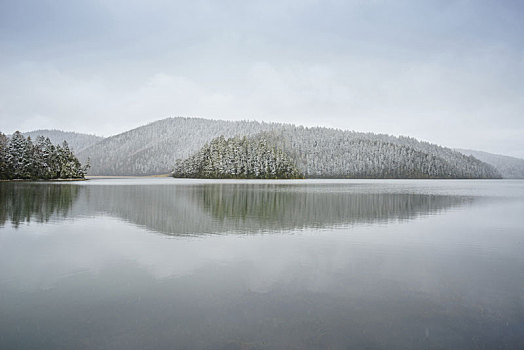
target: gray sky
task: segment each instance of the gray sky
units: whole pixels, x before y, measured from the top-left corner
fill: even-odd
[[[332,127],[410,136],[451,147],[460,147],[524,157],[524,1],[363,1],[313,1],[309,0],[239,1],[96,0],[92,1],[54,0],[0,0],[0,130],[6,133],[52,128],[109,136],[168,116],[198,116],[231,120],[250,119]]]

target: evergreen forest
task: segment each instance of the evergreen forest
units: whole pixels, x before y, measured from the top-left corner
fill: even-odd
[[[177,160],[173,173],[173,177],[212,178],[342,178],[376,178],[393,179],[404,178],[421,179],[438,178],[442,179],[461,178],[473,179],[492,178],[501,178],[495,168],[471,156],[467,156],[450,149],[423,143],[414,140],[416,147],[411,146],[409,137],[396,143],[391,139],[350,137],[335,130],[323,128],[305,128],[290,130],[272,130],[246,137],[235,137],[227,139],[223,136],[214,139],[188,158]]]
[[[89,161],[84,167],[71,150],[66,140],[62,144],[53,145],[49,139],[42,136],[37,137],[34,143],[30,137],[26,137],[17,130],[10,138],[0,132],[0,180],[21,179],[80,179],[84,178],[89,166]]]
[[[271,146],[264,138],[235,137],[226,139],[223,135],[214,139],[193,155],[185,159],[177,161],[173,173],[173,177],[208,178],[281,179],[290,179],[303,177],[287,154],[281,150]]]

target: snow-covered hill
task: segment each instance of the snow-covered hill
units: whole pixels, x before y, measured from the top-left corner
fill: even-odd
[[[499,172],[492,166],[448,148],[406,137],[396,137],[382,134],[362,133],[325,128],[315,128],[293,127],[262,133],[260,137],[271,139],[276,146],[289,153],[292,158],[296,160],[298,169],[308,178],[500,178]]]
[[[251,121],[227,121],[198,118],[184,118],[179,117],[164,119],[105,139],[85,149],[78,153],[79,159],[84,162],[89,156],[91,163],[90,175],[143,175],[167,173],[173,170],[176,160],[189,157],[216,137],[251,136],[262,133],[294,158],[307,177],[404,177],[408,172],[413,177],[436,177],[495,178],[501,176],[493,167],[489,165],[450,149],[407,137],[397,137],[381,134],[365,133],[320,127],[310,128],[288,124],[270,123]]]
[[[42,136],[50,139],[51,143],[56,144],[61,144],[65,140],[68,144],[71,150],[77,153],[90,146],[104,139],[104,138],[99,136],[74,132],[69,132],[58,130],[37,130],[28,132],[21,133],[26,137],[30,136],[32,140],[36,140],[37,136]]]
[[[176,160],[180,158],[186,158],[199,149],[206,143],[219,136],[231,137],[238,135],[251,135],[266,130],[284,127],[284,124],[273,124],[250,121],[226,121],[197,118],[166,118],[105,139],[98,143],[78,153],[79,159],[83,162],[90,158],[90,175],[144,175],[168,173],[172,171]]]

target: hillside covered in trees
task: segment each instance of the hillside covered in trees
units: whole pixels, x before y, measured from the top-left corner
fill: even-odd
[[[36,140],[40,136],[45,138],[49,138],[52,144],[62,144],[65,140],[69,147],[73,152],[77,153],[83,150],[88,147],[93,145],[103,140],[104,138],[99,136],[74,132],[57,130],[53,129],[42,129],[28,132],[22,132],[23,136],[27,137],[31,137],[32,140]]]
[[[281,150],[271,146],[265,139],[259,137],[255,138],[237,137],[227,139],[220,136],[204,146],[201,150],[184,160],[178,160],[173,171],[173,177],[206,178],[231,178],[284,179],[301,178],[302,176],[289,156]]]
[[[293,178],[304,176],[308,178],[478,178],[497,178],[501,175],[492,167],[476,159],[448,149],[410,139],[393,139],[389,137],[351,137],[355,134],[324,128],[308,128],[295,127],[263,132],[249,137],[226,139],[222,137],[217,138],[187,159],[177,161],[174,172],[174,177],[217,178]]]
[[[287,124],[258,122],[254,121],[230,121],[178,117],[164,119],[102,140],[78,153],[79,159],[84,162],[89,158],[91,165],[89,175],[146,175],[167,173],[172,172],[177,159],[185,159],[195,154],[207,143],[218,137],[252,137],[265,131],[268,142],[287,153],[296,163],[298,170],[308,177],[364,177],[395,178],[399,177],[478,178],[497,178],[501,175],[491,166],[450,149],[407,137],[396,137],[382,134],[366,133],[319,127],[309,128]]]
[[[398,137],[382,134],[366,133],[320,127],[310,128],[288,124],[258,122],[254,121],[229,121],[179,117],[160,120],[108,138],[54,130],[39,130],[28,133],[34,141],[37,134],[50,138],[51,143],[61,143],[65,139],[83,164],[90,160],[89,175],[144,175],[171,173],[177,159],[187,159],[218,137],[263,137],[271,146],[282,150],[294,163],[300,173],[307,177],[376,178],[488,178],[509,177],[519,177],[521,172],[520,159],[515,162],[500,162],[500,158],[488,157],[475,153],[473,158],[448,148],[406,137]],[[70,142],[75,142],[74,148]]]
[[[492,178],[501,178],[500,173],[492,166],[482,162],[472,156],[468,156],[450,149],[411,138],[367,133],[361,133],[325,128],[307,128],[295,126],[262,133],[257,136],[268,140],[277,147],[288,153],[296,162],[298,169],[308,178],[467,178],[471,179]]]
[[[0,179],[4,180],[13,179],[49,179],[84,178],[88,165],[82,166],[65,141],[60,145],[53,145],[49,138],[39,136],[33,144],[31,137],[25,138],[18,130],[10,138],[0,132]]]
[[[238,136],[249,136],[267,130],[283,127],[283,124],[269,123],[262,123],[251,121],[227,121],[196,118],[166,118],[105,139],[78,153],[79,159],[84,163],[89,157],[91,166],[89,175],[146,175],[170,173],[173,169],[174,164],[177,159],[187,158],[216,137],[223,136],[227,138]]]

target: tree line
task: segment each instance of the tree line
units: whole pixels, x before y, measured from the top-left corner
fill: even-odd
[[[40,136],[33,142],[30,137],[25,138],[18,130],[10,138],[4,134],[0,132],[0,179],[4,180],[13,179],[61,179],[72,178],[76,179],[84,177],[89,167],[89,161],[84,167],[71,150],[65,140],[62,144],[53,145],[49,138],[45,138]]]

